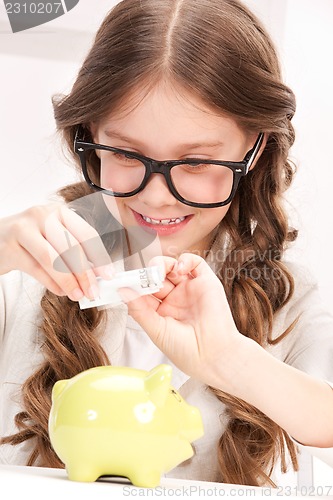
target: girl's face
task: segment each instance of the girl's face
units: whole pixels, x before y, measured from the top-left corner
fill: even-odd
[[[245,133],[231,117],[218,116],[202,102],[191,94],[179,93],[172,87],[166,84],[159,84],[147,95],[136,93],[134,97],[136,105],[131,107],[130,111],[116,111],[97,124],[92,124],[91,129],[94,142],[138,153],[156,160],[174,160],[186,158],[194,158],[241,161],[254,144],[256,136]],[[103,197],[109,209],[125,228],[139,226],[144,230],[157,232],[163,254],[175,257],[184,252],[193,252],[203,256],[204,251],[209,249],[215,228],[225,216],[230,205],[216,208],[197,208],[186,205],[176,199],[169,190],[164,177],[153,173],[148,183],[142,191],[131,197],[125,198]],[[107,185],[108,172],[101,162],[101,177],[103,185]]]

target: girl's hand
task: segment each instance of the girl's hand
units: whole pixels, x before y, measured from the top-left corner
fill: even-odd
[[[33,207],[23,212],[0,220],[0,275],[15,269],[28,273],[54,293],[60,296],[65,294],[71,299],[76,301],[85,296],[93,298],[98,294],[96,275],[100,275],[105,278],[109,278],[112,271],[110,264],[110,258],[103,244],[96,231],[76,213],[63,205],[57,204]],[[94,244],[89,245],[92,240]]]
[[[130,313],[141,325],[155,343],[182,371],[206,384],[222,390],[242,400],[259,409],[298,441],[309,446],[324,447],[333,446],[333,401],[331,387],[325,382],[291,366],[274,357],[253,340],[242,335],[236,329],[221,283],[203,259],[193,254],[182,254],[176,267],[174,258],[163,258],[166,269],[165,285],[158,294],[160,301],[152,296],[143,296],[130,301],[128,305]],[[133,299],[135,293],[128,288],[124,289],[125,300]],[[180,267],[181,261],[185,266]]]
[[[170,257],[161,257],[160,263],[165,265],[166,276],[163,288],[157,293],[151,296],[144,296],[138,297],[134,291],[128,288],[120,290],[121,295],[128,304],[129,313],[143,328],[154,342],[176,366],[188,374],[204,380],[208,383],[214,383],[217,370],[224,363],[231,351],[235,349],[240,339],[244,338],[237,330],[221,283],[205,261],[199,256],[190,253],[186,253],[181,255],[178,261]],[[159,263],[155,258],[151,264]]]

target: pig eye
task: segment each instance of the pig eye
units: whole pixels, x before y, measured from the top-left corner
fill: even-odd
[[[171,389],[171,392],[175,398],[175,400],[176,398],[178,402],[182,402],[182,398],[181,397],[178,393],[178,392],[173,389]]]

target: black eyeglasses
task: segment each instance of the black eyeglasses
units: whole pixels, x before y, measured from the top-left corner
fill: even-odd
[[[84,177],[89,186],[108,195],[116,197],[129,197],[135,195],[145,188],[152,174],[159,174],[163,175],[170,191],[176,199],[187,205],[202,208],[211,208],[224,206],[230,203],[236,192],[241,177],[247,174],[258,153],[264,138],[264,133],[260,133],[252,149],[248,151],[243,160],[238,162],[218,160],[192,159],[158,161],[130,151],[85,141],[83,128],[80,126],[77,131],[74,142],[74,150],[79,156]],[[102,166],[99,177],[96,169]]]

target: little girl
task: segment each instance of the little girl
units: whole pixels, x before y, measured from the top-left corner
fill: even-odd
[[[54,101],[56,124],[85,179],[60,191],[65,203],[29,209],[0,221],[0,330],[1,430],[0,463],[64,467],[50,446],[47,427],[53,383],[96,365],[125,365],[148,370],[164,361],[174,366],[174,385],[188,402],[200,408],[206,434],[194,444],[195,456],[167,474],[172,477],[253,485],[276,485],[277,465],[284,473],[290,465],[297,469],[297,442],[316,447],[333,447],[333,393],[328,381],[333,381],[333,318],[322,309],[315,285],[305,270],[284,260],[284,250],[297,238],[297,231],[290,227],[283,203],[284,192],[292,182],[293,170],[287,155],[295,139],[291,121],[295,111],[294,93],[282,83],[279,65],[272,42],[258,20],[237,0],[122,0],[106,17],[69,95]],[[161,249],[157,260],[165,269],[164,287],[152,296],[138,297],[129,289],[122,290],[123,304],[102,309],[80,309],[78,302],[84,296],[93,299],[97,294],[97,276],[111,279],[119,254],[120,239],[104,237],[115,223],[122,229],[128,258],[135,257],[134,229],[157,238]],[[75,260],[65,252],[69,245],[77,250]]]

